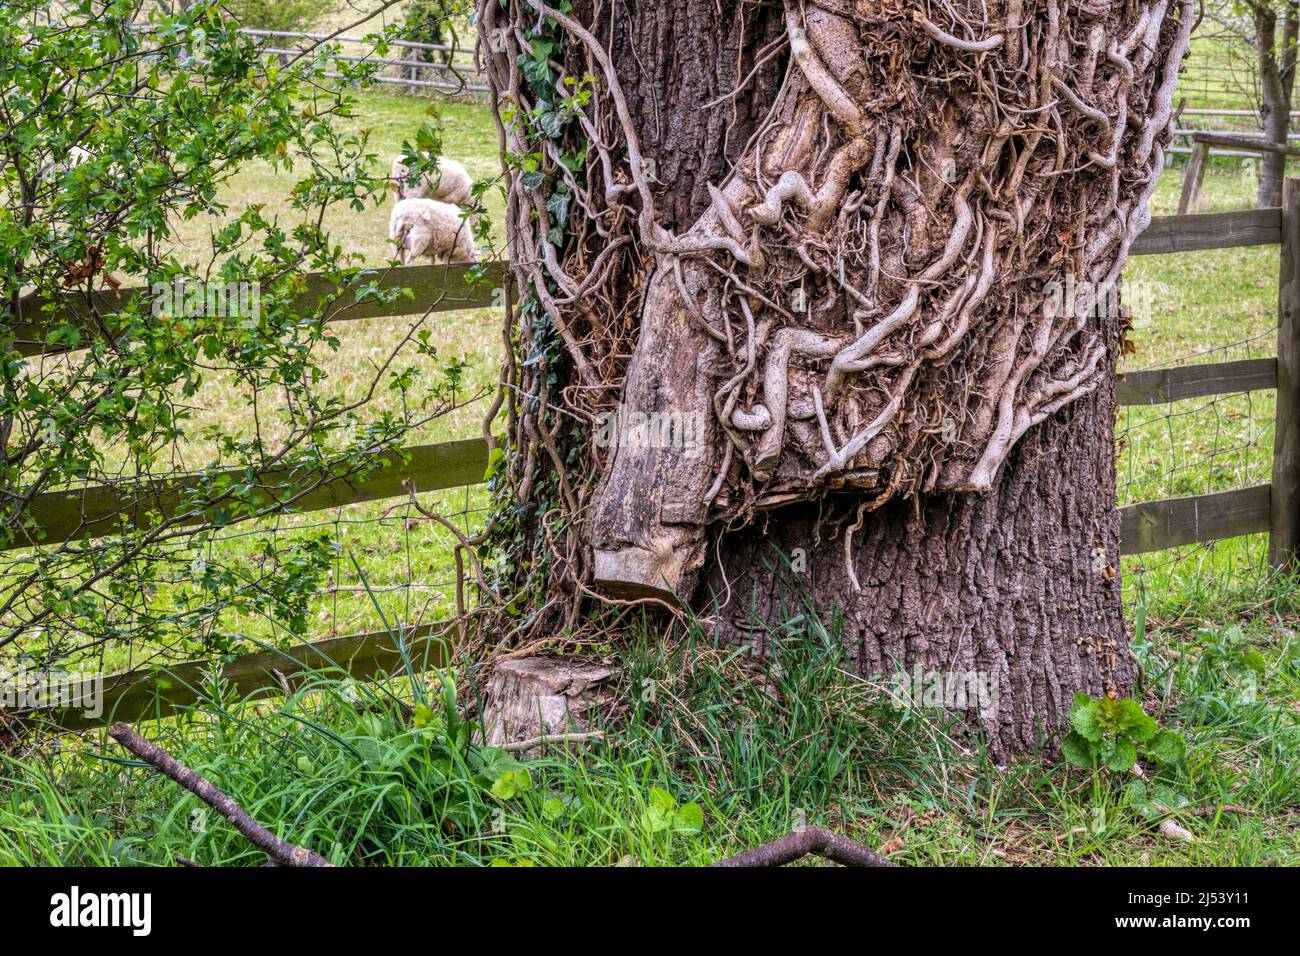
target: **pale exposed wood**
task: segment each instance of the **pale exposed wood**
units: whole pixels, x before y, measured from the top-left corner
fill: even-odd
[[[1188,497],[1145,502],[1121,508],[1121,554],[1131,555],[1269,530],[1270,490],[1268,484]]]
[[[1278,208],[1266,208],[1219,213],[1212,213],[1154,218],[1147,230],[1135,240],[1130,250],[1130,255],[1146,255],[1271,244],[1278,244],[1281,239],[1281,216]]]
[[[414,295],[385,303],[368,294],[359,303],[353,291],[339,292],[339,287],[319,273],[307,274],[305,291],[294,300],[293,308],[314,315],[318,310],[330,322],[504,306],[504,290],[511,274],[503,262],[484,265],[481,279],[468,281],[475,266],[463,264],[414,266],[375,270],[370,280],[378,290],[410,289]],[[142,287],[122,288],[120,296],[100,290],[90,295],[72,292],[59,298],[58,307],[48,314],[49,299],[32,293],[21,298],[15,330],[15,348],[21,355],[54,354],[69,350],[65,343],[46,345],[48,332],[68,324],[80,330],[84,341],[103,332],[95,316],[119,313],[147,291]]]
[[[267,650],[241,656],[221,666],[221,674],[241,698],[282,696],[306,668],[321,670],[336,668],[361,681],[403,672],[408,661],[414,674],[445,665],[450,658],[451,625],[443,623],[408,628],[401,639],[406,643],[406,655],[401,654],[393,634],[382,631],[333,638],[298,645],[282,650]],[[99,713],[88,714],[84,705],[9,711],[6,716],[35,726],[74,731],[102,726],[118,720],[132,722],[169,716],[200,701],[204,675],[214,664],[209,661],[193,661],[162,668],[145,668],[105,677]]]
[[[1284,182],[1282,219],[1284,227],[1281,253],[1278,307],[1277,397],[1272,481],[1273,491],[1270,524],[1269,560],[1275,567],[1293,570],[1298,566],[1297,551],[1300,546],[1300,340],[1300,225],[1300,180],[1291,177]]]
[[[54,544],[71,539],[88,539],[117,532],[124,528],[146,528],[157,524],[161,516],[174,516],[183,506],[192,509],[178,524],[183,525],[230,521],[219,507],[203,510],[184,501],[194,488],[220,486],[213,476],[189,476],[150,483],[131,482],[118,486],[99,486],[42,494],[33,499],[27,511],[42,535],[33,530],[7,545],[7,549]],[[298,514],[406,494],[402,483],[409,480],[418,493],[482,483],[488,459],[487,446],[481,437],[409,448],[410,461],[404,465],[396,451],[383,457],[388,466],[378,470],[362,481],[346,477],[329,480],[298,498],[285,510]],[[297,475],[285,469],[275,469],[250,479],[261,509],[275,509],[275,505],[318,480],[314,475]],[[245,470],[225,471],[221,478],[240,483],[250,481]]]
[[[504,746],[517,751],[532,750],[551,737],[586,733],[591,729],[588,725],[612,700],[612,692],[608,684],[614,672],[599,664],[570,658],[537,655],[501,660],[493,664],[483,685],[481,708],[485,742],[491,746]]]
[[[1116,386],[1116,401],[1121,405],[1133,406],[1162,404],[1183,399],[1276,388],[1277,364],[1275,357],[1263,358],[1136,371],[1122,375]]]
[[[1209,144],[1198,140],[1193,147],[1189,161],[1185,170],[1178,209],[1178,215],[1185,215],[1194,210],[1202,184],[1206,167],[1206,161],[1209,150]]]

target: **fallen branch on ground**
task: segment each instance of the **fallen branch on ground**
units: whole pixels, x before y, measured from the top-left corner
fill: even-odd
[[[193,794],[224,817],[255,846],[264,852],[275,864],[290,867],[331,867],[332,863],[313,851],[281,840],[253,819],[229,796],[199,774],[180,763],[156,745],[145,739],[124,722],[119,721],[112,725],[108,733],[126,749]]]
[[[785,865],[810,854],[815,854],[844,866],[861,867],[891,867],[895,865],[879,853],[822,827],[804,826],[793,829],[789,834],[769,843],[718,861],[711,865],[722,867],[772,867]]]
[[[510,752],[517,752],[526,751],[545,744],[580,742],[587,740],[604,740],[604,731],[594,731],[581,733],[544,735],[516,742],[504,744],[501,749]]]

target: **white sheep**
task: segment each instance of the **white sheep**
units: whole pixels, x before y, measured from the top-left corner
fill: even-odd
[[[70,169],[83,163],[93,158],[93,154],[88,150],[78,145],[74,145],[69,148],[67,157],[64,163],[65,167]]]
[[[476,252],[471,233],[471,224],[463,218],[458,207],[448,203],[426,198],[408,198],[399,200],[394,207],[390,218],[389,239],[398,244],[398,257],[403,265],[412,265],[419,257],[427,256],[435,263],[476,262]]]
[[[466,207],[472,203],[472,180],[464,166],[455,160],[440,157],[437,162],[437,172],[422,173],[418,182],[412,185],[410,169],[399,156],[392,161],[391,180],[396,187],[398,199],[417,198],[430,198]]]

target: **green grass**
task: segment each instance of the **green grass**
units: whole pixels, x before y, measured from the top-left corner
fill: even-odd
[[[675,644],[637,625],[619,649],[625,663],[614,692],[619,712],[604,741],[583,743],[581,758],[556,750],[528,762],[521,792],[493,791],[504,755],[459,740],[443,713],[437,674],[360,686],[320,672],[281,705],[240,704],[225,687],[209,686],[209,699],[187,717],[139,729],[221,787],[285,839],[309,846],[341,865],[676,865],[705,863],[774,838],[801,822],[831,826],[908,864],[1300,864],[1300,733],[1293,706],[1300,679],[1300,640],[1240,626],[1189,634],[1182,641],[1138,641],[1144,704],[1188,739],[1188,758],[1174,769],[1148,768],[1142,784],[1172,806],[1154,809],[1135,800],[1132,776],[1099,775],[1035,759],[999,768],[978,745],[966,750],[947,735],[943,713],[895,706],[882,682],[849,678],[840,636],[803,617],[769,634],[776,657],[757,661],[741,650],[714,646],[700,627]],[[173,864],[181,857],[208,865],[259,865],[263,859],[227,823],[101,737],[88,735],[0,767],[0,863]],[[665,792],[676,807],[698,804],[703,826],[657,827],[653,810]],[[1168,816],[1196,837],[1188,845],[1159,836],[1156,825]]]

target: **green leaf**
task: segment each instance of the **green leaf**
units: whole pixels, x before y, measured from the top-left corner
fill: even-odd
[[[490,480],[498,464],[504,457],[504,450],[501,446],[497,446],[490,452],[484,474],[484,482]]]
[[[642,815],[642,822],[645,828],[652,833],[665,832],[674,826],[676,811],[676,803],[673,797],[665,790],[655,787],[650,790],[648,801],[649,805]]]
[[[1070,721],[1072,729],[1081,737],[1094,743],[1099,742],[1102,738],[1099,703],[1083,693],[1076,693],[1070,712]]]
[[[1069,764],[1090,770],[1094,765],[1094,748],[1092,742],[1088,740],[1076,732],[1072,732],[1066,736],[1062,742],[1062,754]]]
[[[480,772],[490,780],[496,780],[507,772],[524,769],[524,765],[510,753],[501,748],[491,747],[482,747],[477,750],[477,759],[480,764]]]
[[[1126,772],[1133,767],[1137,760],[1137,751],[1135,746],[1131,741],[1121,738],[1105,746],[1101,755],[1103,764],[1109,769],[1118,773]]]
[[[555,822],[564,814],[565,808],[563,801],[557,798],[549,798],[542,805],[542,814],[544,819],[548,822]]]
[[[433,709],[426,704],[421,703],[416,705],[414,709],[413,720],[413,726],[418,729],[422,729],[432,726],[436,719]]]
[[[1189,805],[1190,801],[1186,795],[1176,791],[1165,785],[1161,784],[1154,788],[1152,794],[1152,801],[1168,810],[1177,810]]]
[[[704,821],[702,808],[696,802],[690,802],[679,808],[674,816],[673,829],[680,833],[697,833],[702,830]]]
[[[1258,674],[1264,674],[1268,668],[1268,663],[1266,658],[1258,651],[1254,649],[1248,649],[1242,652],[1242,662],[1248,668]]]
[[[500,775],[493,783],[491,789],[492,794],[502,800],[510,800],[523,793],[530,791],[534,787],[530,772],[525,768],[517,770],[509,770]]]
[[[1176,764],[1183,760],[1186,755],[1186,740],[1174,730],[1168,729],[1162,729],[1144,746],[1143,751],[1144,756],[1164,764]]]
[[[1137,742],[1145,741],[1151,738],[1159,728],[1157,722],[1146,714],[1139,703],[1132,699],[1124,699],[1118,702],[1118,729]]]

